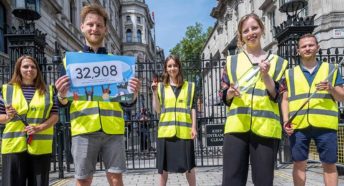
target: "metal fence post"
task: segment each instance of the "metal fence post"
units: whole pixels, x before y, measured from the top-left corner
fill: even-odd
[[[62,123],[58,123],[56,124],[57,138],[57,144],[58,160],[59,177],[60,178],[64,178],[64,174],[63,159],[63,136]]]

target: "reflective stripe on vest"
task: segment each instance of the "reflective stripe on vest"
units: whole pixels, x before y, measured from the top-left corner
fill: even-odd
[[[38,90],[36,90],[29,105],[28,103],[27,103],[22,91],[21,87],[17,85],[3,85],[3,95],[7,103],[13,106],[16,110],[19,115],[26,120],[29,125],[39,125],[45,121],[50,116],[50,112],[53,105],[53,87],[48,85],[48,89],[44,95],[40,95]],[[25,125],[21,120],[17,118],[13,118],[10,122],[7,123],[4,131],[2,145],[2,153],[13,153],[22,152],[27,150],[30,154],[38,155],[43,154],[48,154],[52,152],[53,127],[48,128],[33,135],[32,140],[30,144],[26,144],[26,139],[27,135],[24,131]]]
[[[310,125],[317,127],[332,129],[337,130],[338,128],[338,107],[332,96],[326,91],[318,91],[316,94],[303,109],[299,111],[297,115],[293,121],[294,129],[300,129],[308,127]],[[308,82],[302,71],[300,66],[294,67],[293,69],[287,70],[286,74],[286,78],[288,89],[289,113],[289,117],[297,111],[300,107],[307,99],[316,89],[316,84],[325,79],[328,75],[335,67],[333,64],[322,62],[317,72],[311,85],[310,86]],[[337,70],[330,78],[329,82],[334,86],[335,82],[335,79],[337,75]]]
[[[259,79],[256,84],[240,97],[234,97],[230,107],[227,107],[227,118],[225,126],[225,133],[239,133],[251,131],[259,136],[275,138],[281,138],[281,132],[282,130],[280,122],[280,116],[278,106],[276,102],[270,100],[266,87],[262,79]],[[248,69],[252,67],[252,64],[244,53],[240,53],[240,54],[227,57],[227,72],[230,82],[236,82]],[[276,55],[270,63],[269,75],[275,81],[280,80],[287,66],[287,61]]]
[[[161,112],[158,131],[158,138],[166,138],[175,136],[181,139],[191,139],[192,117],[191,111],[193,98],[194,96],[195,84],[190,82],[185,81],[182,86],[178,98],[176,98],[171,86],[165,86],[159,82],[158,89],[158,94],[160,101],[161,108]]]
[[[124,134],[124,128],[125,130],[124,124],[123,111],[119,102],[113,102],[91,101],[83,101],[77,100],[79,101],[72,101],[70,108],[71,128],[72,136],[90,133],[95,132],[101,130],[107,134]],[[66,59],[63,59],[65,69],[66,67]]]

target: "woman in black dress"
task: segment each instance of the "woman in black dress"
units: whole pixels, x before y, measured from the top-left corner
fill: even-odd
[[[164,65],[163,82],[159,83],[157,81],[153,81],[152,85],[153,97],[153,107],[157,113],[160,113],[160,118],[159,122],[157,146],[157,162],[158,172],[160,175],[159,186],[166,186],[168,176],[168,172],[186,173],[186,177],[190,186],[196,186],[195,171],[194,139],[197,135],[196,126],[196,116],[194,96],[195,88],[195,83],[184,81],[182,74],[181,64],[177,56],[170,55],[165,61]]]

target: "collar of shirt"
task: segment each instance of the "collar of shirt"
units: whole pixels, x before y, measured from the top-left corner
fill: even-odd
[[[318,61],[317,60],[317,65],[314,69],[312,73],[311,73],[306,69],[304,67],[301,63],[300,66],[300,67],[304,75],[307,80],[309,85],[311,85],[315,77],[315,75],[316,75],[321,63]]]
[[[104,47],[97,48],[99,49],[95,52],[95,50],[94,52],[92,48],[86,45],[84,45],[83,50],[83,52],[91,53],[102,54],[106,54],[108,53],[106,48]]]
[[[318,70],[320,66],[320,62],[318,61],[317,60],[317,64],[313,71],[313,72],[310,73],[309,70],[304,67],[304,64],[303,66],[301,62],[300,65],[300,66],[303,73],[307,73],[313,75],[314,73],[315,75]]]

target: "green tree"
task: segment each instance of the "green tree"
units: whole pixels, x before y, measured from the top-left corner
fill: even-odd
[[[208,27],[207,31],[203,31],[203,25],[200,23],[196,22],[194,26],[188,26],[184,37],[175,47],[170,50],[170,53],[173,54],[178,55],[181,59],[182,60],[187,60],[196,59],[200,58],[201,52],[204,45],[212,30],[212,27]]]
[[[171,54],[177,55],[180,57],[183,67],[183,71],[184,77],[188,80],[196,83],[196,95],[199,96],[201,95],[201,91],[202,83],[200,75],[201,75],[201,66],[202,60],[200,60],[202,50],[206,42],[212,31],[212,27],[208,27],[206,31],[203,31],[203,27],[201,23],[196,22],[194,26],[188,26],[183,39],[173,48],[170,51]]]

